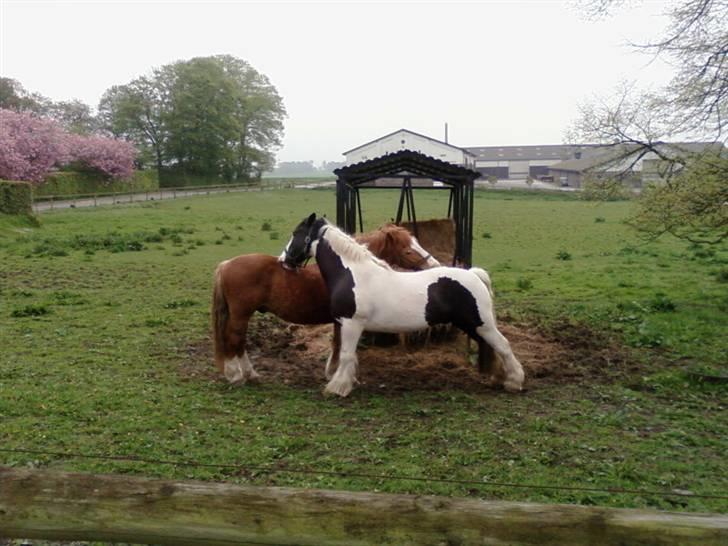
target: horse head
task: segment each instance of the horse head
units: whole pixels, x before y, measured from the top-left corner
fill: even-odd
[[[283,252],[278,259],[285,268],[291,269],[295,269],[302,266],[307,260],[315,255],[315,245],[320,237],[322,228],[326,226],[328,222],[324,217],[316,218],[316,214],[312,213],[309,217],[300,222],[293,231],[292,235]]]
[[[378,250],[373,247],[378,243],[374,241],[368,245],[372,252],[392,265],[408,270],[421,270],[441,266],[440,262],[421,246],[415,237],[405,228],[392,224],[387,224],[378,230],[385,236],[380,243],[382,247]]]

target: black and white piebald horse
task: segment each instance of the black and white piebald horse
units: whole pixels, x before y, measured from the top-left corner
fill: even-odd
[[[353,389],[358,364],[356,354],[357,343],[363,331],[397,333],[421,330],[436,324],[452,323],[477,342],[479,347],[479,366],[481,373],[491,372],[494,357],[500,363],[498,379],[507,391],[521,391],[524,378],[522,366],[512,353],[509,343],[496,327],[487,273],[478,267],[467,270],[449,267],[438,267],[416,272],[397,272],[324,218],[316,218],[315,212],[297,226],[279,259],[290,267],[298,267],[311,257],[315,257],[329,292],[332,315],[335,319],[335,347],[326,365],[327,385],[325,391],[346,397]],[[331,377],[331,370],[338,363],[336,371]],[[340,338],[340,348],[336,342]]]

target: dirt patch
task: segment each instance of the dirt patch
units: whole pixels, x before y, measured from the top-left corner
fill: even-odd
[[[524,367],[526,374],[525,389],[532,389],[547,385],[586,381],[607,382],[632,368],[627,351],[591,330],[565,323],[547,331],[531,326],[502,321],[498,327],[510,342],[515,354]],[[387,347],[359,345],[358,389],[377,391],[442,390],[448,389],[475,392],[494,390],[479,374],[474,363],[476,346],[461,334],[457,334],[452,340],[429,343],[419,348],[397,345]],[[249,338],[249,354],[263,381],[303,387],[321,387],[325,386],[324,367],[330,348],[332,325],[308,326],[288,324],[270,315],[257,315],[250,323]],[[187,357],[181,365],[181,374],[187,378],[224,380],[213,366],[211,341],[206,339],[187,347]]]

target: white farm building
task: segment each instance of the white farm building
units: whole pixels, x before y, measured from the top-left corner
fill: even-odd
[[[436,159],[471,169],[475,168],[475,156],[465,148],[457,147],[445,142],[405,129],[402,129],[356,147],[343,153],[346,165],[357,163],[403,150],[408,150],[418,152]]]

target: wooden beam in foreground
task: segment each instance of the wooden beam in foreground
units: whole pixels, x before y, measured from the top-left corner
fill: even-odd
[[[224,545],[241,544],[343,546],[398,544],[437,545],[495,544],[500,545],[587,545],[728,545],[728,515],[659,512],[566,505],[549,505],[410,495],[393,495],[284,488],[247,487],[214,483],[158,480],[118,475],[98,475],[0,467],[0,537],[57,540],[91,540],[164,545]]]

